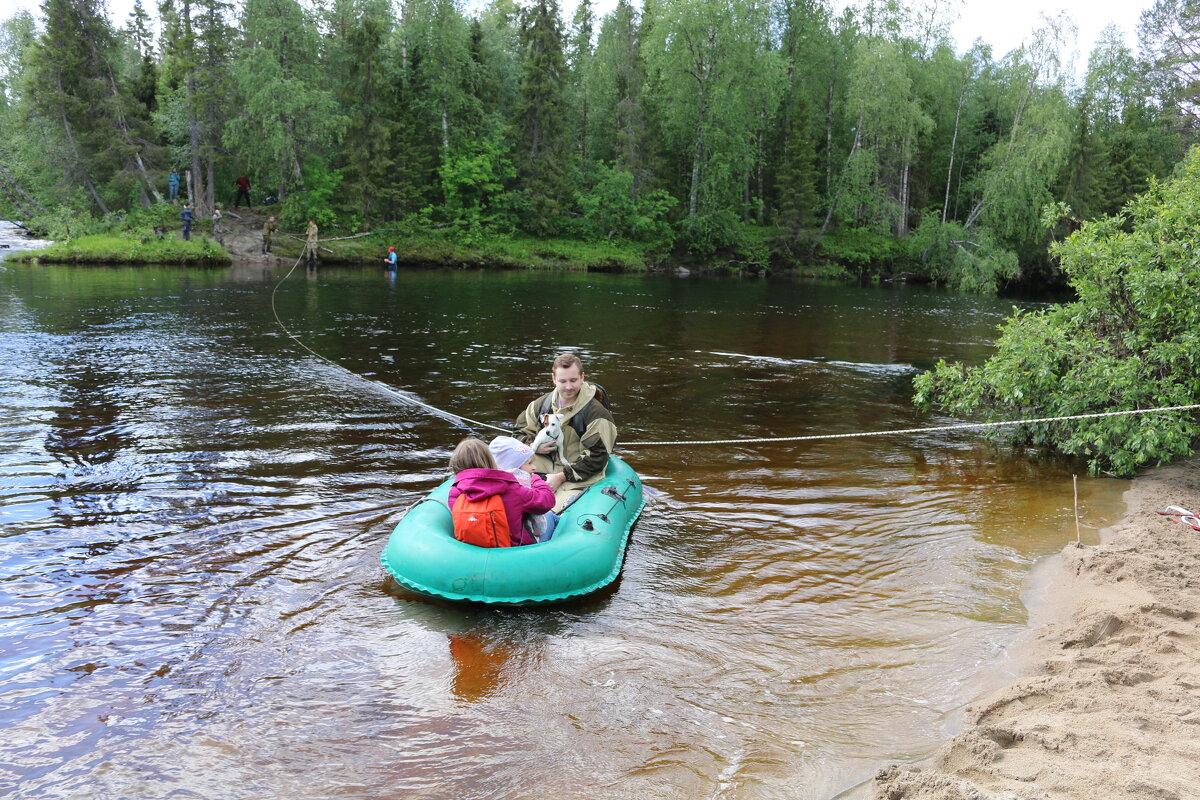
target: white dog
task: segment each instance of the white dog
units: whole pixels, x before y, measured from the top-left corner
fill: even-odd
[[[560,463],[565,464],[566,462],[561,432],[561,426],[563,419],[563,414],[547,414],[545,425],[538,433],[531,446],[535,453],[545,442],[554,442]]]

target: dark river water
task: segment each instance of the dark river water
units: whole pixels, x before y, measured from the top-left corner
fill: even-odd
[[[222,270],[0,266],[0,795],[27,798],[555,798],[792,798],[822,800],[850,792],[887,763],[925,756],[952,732],[962,705],[1001,679],[1007,648],[1026,623],[1021,587],[1034,561],[1075,538],[1070,462],[988,445],[972,431],[765,445],[629,447],[621,451],[646,484],[647,506],[633,534],[622,580],[602,597],[550,610],[506,611],[442,606],[404,595],[386,582],[378,556],[402,511],[441,480],[453,444],[472,430],[408,404],[377,382],[472,419],[503,425],[549,383],[548,361],[571,348],[610,393],[623,440],[700,440],[843,433],[949,424],[909,406],[912,377],[941,358],[982,361],[1012,301],[957,297],[917,289],[826,286],[792,282],[524,272],[324,270],[291,275],[275,296],[280,318],[303,343],[345,370],[299,349],[273,317],[271,292],[286,270],[244,265]],[[1079,480],[1085,540],[1120,515],[1123,481]]]

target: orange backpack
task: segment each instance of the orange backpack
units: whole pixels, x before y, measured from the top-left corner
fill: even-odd
[[[473,545],[483,547],[508,547],[512,545],[505,507],[500,495],[492,495],[480,501],[470,500],[464,492],[458,496],[452,509],[453,531],[455,539]]]

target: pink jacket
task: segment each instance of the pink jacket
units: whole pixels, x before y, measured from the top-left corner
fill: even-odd
[[[504,505],[511,538],[513,545],[533,544],[533,538],[525,531],[522,521],[522,514],[527,513],[541,514],[552,509],[556,502],[553,490],[538,475],[533,475],[531,488],[521,485],[512,473],[496,469],[468,469],[460,472],[456,475],[448,496],[448,505],[452,510],[457,497],[464,492],[470,500],[481,500],[493,495],[499,495]]]

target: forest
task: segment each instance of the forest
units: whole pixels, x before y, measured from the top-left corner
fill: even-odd
[[[497,0],[469,5],[453,0],[161,0],[149,10],[139,1],[122,27],[110,21],[103,0],[44,0],[38,16],[20,12],[0,24],[0,217],[19,219],[57,238],[111,226],[164,202],[169,170],[177,167],[198,217],[232,201],[237,176],[251,178],[254,202],[278,201],[281,224],[297,229],[314,217],[325,231],[433,231],[461,242],[516,237],[626,243],[656,253],[798,269],[828,264],[853,275],[928,280],[957,290],[989,293],[1016,284],[1039,288],[1066,280],[1052,245],[1085,221],[1105,217],[1170,175],[1196,137],[1199,9],[1189,0],[1159,0],[1142,16],[1136,54],[1116,27],[1106,29],[1080,69],[1065,60],[1073,48],[1074,24],[1066,17],[1043,17],[1021,47],[1004,54],[950,40],[954,6],[944,0],[866,0],[841,8],[822,0],[623,0],[601,17],[587,0],[564,12],[555,0]]]

